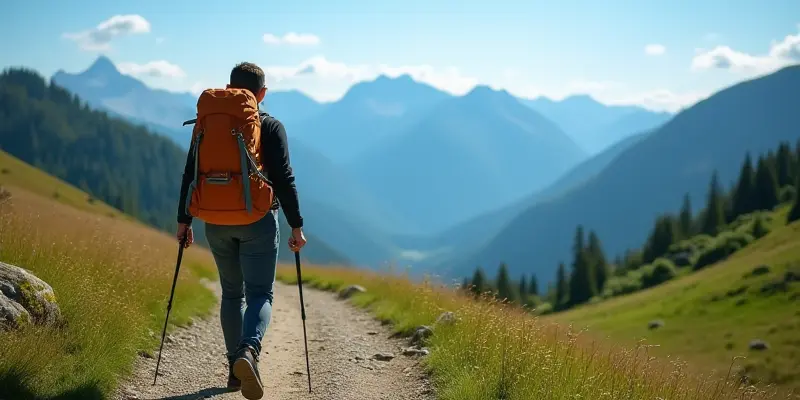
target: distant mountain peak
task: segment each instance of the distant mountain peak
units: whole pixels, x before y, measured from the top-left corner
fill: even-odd
[[[101,54],[91,65],[84,73],[89,74],[96,75],[121,74],[117,68],[113,62],[107,57]]]

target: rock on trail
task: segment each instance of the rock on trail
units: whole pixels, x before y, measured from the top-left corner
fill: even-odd
[[[391,331],[366,313],[337,298],[335,294],[304,287],[306,306],[309,352],[313,393],[308,393],[298,288],[276,282],[272,319],[265,338],[259,367],[265,387],[264,399],[277,400],[311,399],[394,400],[433,400],[435,396],[420,364],[421,358],[401,355],[407,347],[407,339],[391,339]],[[224,389],[227,376],[225,353],[218,312],[214,312],[209,318],[195,321],[190,327],[173,332],[170,340],[165,341],[157,385],[152,386],[157,354],[142,354],[137,361],[133,378],[121,384],[117,399],[244,399],[239,392],[229,392]],[[398,355],[387,361],[375,360],[375,354]]]

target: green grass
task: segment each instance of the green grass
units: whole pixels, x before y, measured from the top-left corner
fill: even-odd
[[[17,331],[0,333],[0,392],[14,399],[93,399],[108,398],[122,378],[129,372],[139,351],[157,352],[177,253],[177,245],[171,237],[129,220],[102,203],[88,204],[86,194],[5,155],[0,154],[0,182],[12,192],[11,200],[0,205],[0,260],[28,269],[52,286],[66,322],[62,328],[29,326]],[[192,247],[186,253],[169,320],[176,325],[187,324],[191,317],[207,314],[216,302],[214,295],[202,283],[198,277],[216,278],[209,253]],[[50,194],[55,191],[61,193],[56,202]],[[11,171],[3,174],[2,167]]]
[[[724,261],[642,292],[616,298],[545,317],[546,320],[588,328],[594,335],[607,337],[618,342],[631,344],[643,339],[650,344],[659,346],[653,349],[654,354],[678,356],[688,360],[698,369],[715,369],[726,372],[735,357],[745,357],[737,360],[734,370],[738,375],[748,376],[752,381],[777,385],[784,389],[800,392],[800,288],[800,281],[786,282],[787,273],[800,278],[800,222],[785,226],[787,208],[783,207],[773,215],[772,231],[766,236],[741,249]],[[754,339],[765,340],[771,347],[765,351],[749,351],[749,342]],[[761,265],[769,266],[769,273],[754,276],[752,270]],[[648,329],[648,321],[662,320],[665,326],[654,330]]]
[[[444,311],[453,311],[458,319],[454,324],[440,324],[427,345],[433,350],[424,363],[433,380],[438,398],[447,400],[520,399],[761,399],[774,397],[764,391],[748,385],[740,386],[735,380],[709,373],[701,375],[688,373],[688,366],[675,360],[651,358],[652,349],[646,346],[619,347],[605,341],[594,340],[589,336],[563,325],[549,323],[522,310],[488,300],[478,301],[446,288],[425,282],[416,285],[401,275],[388,272],[382,274],[343,268],[326,268],[304,267],[304,280],[309,286],[336,291],[350,284],[362,284],[368,291],[351,298],[353,303],[370,311],[377,317],[392,324],[395,331],[406,335],[421,325],[432,325]],[[277,278],[287,283],[297,283],[294,270],[288,267],[280,267]]]
[[[97,199],[92,199],[88,194],[77,188],[36,168],[5,152],[0,149],[0,186],[8,186],[22,188],[46,198],[50,198],[60,203],[88,212],[121,218],[126,220],[133,221],[132,217],[126,215]]]

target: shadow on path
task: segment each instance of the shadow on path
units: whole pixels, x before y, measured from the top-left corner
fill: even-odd
[[[154,400],[189,400],[204,399],[213,398],[213,396],[216,396],[229,393],[236,391],[222,387],[214,387],[212,388],[206,388],[196,392],[188,394],[165,397],[162,397]]]
[[[30,382],[24,378],[24,374],[13,367],[11,369],[0,373],[0,400],[85,400],[100,400],[104,399],[104,395],[100,388],[95,384],[89,383],[63,393],[53,396],[36,396],[30,389]]]

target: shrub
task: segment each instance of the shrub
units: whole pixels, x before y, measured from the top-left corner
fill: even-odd
[[[546,302],[540,304],[534,308],[533,313],[537,315],[542,315],[549,314],[553,312],[553,308],[551,304],[552,303]]]
[[[625,276],[615,276],[610,278],[607,282],[603,293],[603,297],[606,298],[628,294],[641,290],[643,286],[642,279],[643,271],[651,267],[647,265],[638,270],[630,271]]]
[[[755,239],[761,238],[767,235],[770,231],[770,229],[763,217],[758,217],[754,223],[751,231],[752,235]]]
[[[677,270],[674,264],[669,260],[665,258],[658,258],[642,276],[642,283],[645,289],[646,288],[652,287],[672,279],[677,275]]]
[[[707,266],[721,261],[725,259],[754,240],[753,236],[747,233],[739,232],[731,232],[727,231],[718,235],[713,246],[701,253],[694,267],[695,271],[701,269]]]
[[[795,187],[791,185],[786,185],[780,189],[779,195],[779,199],[781,203],[792,203],[797,195],[797,191]]]

